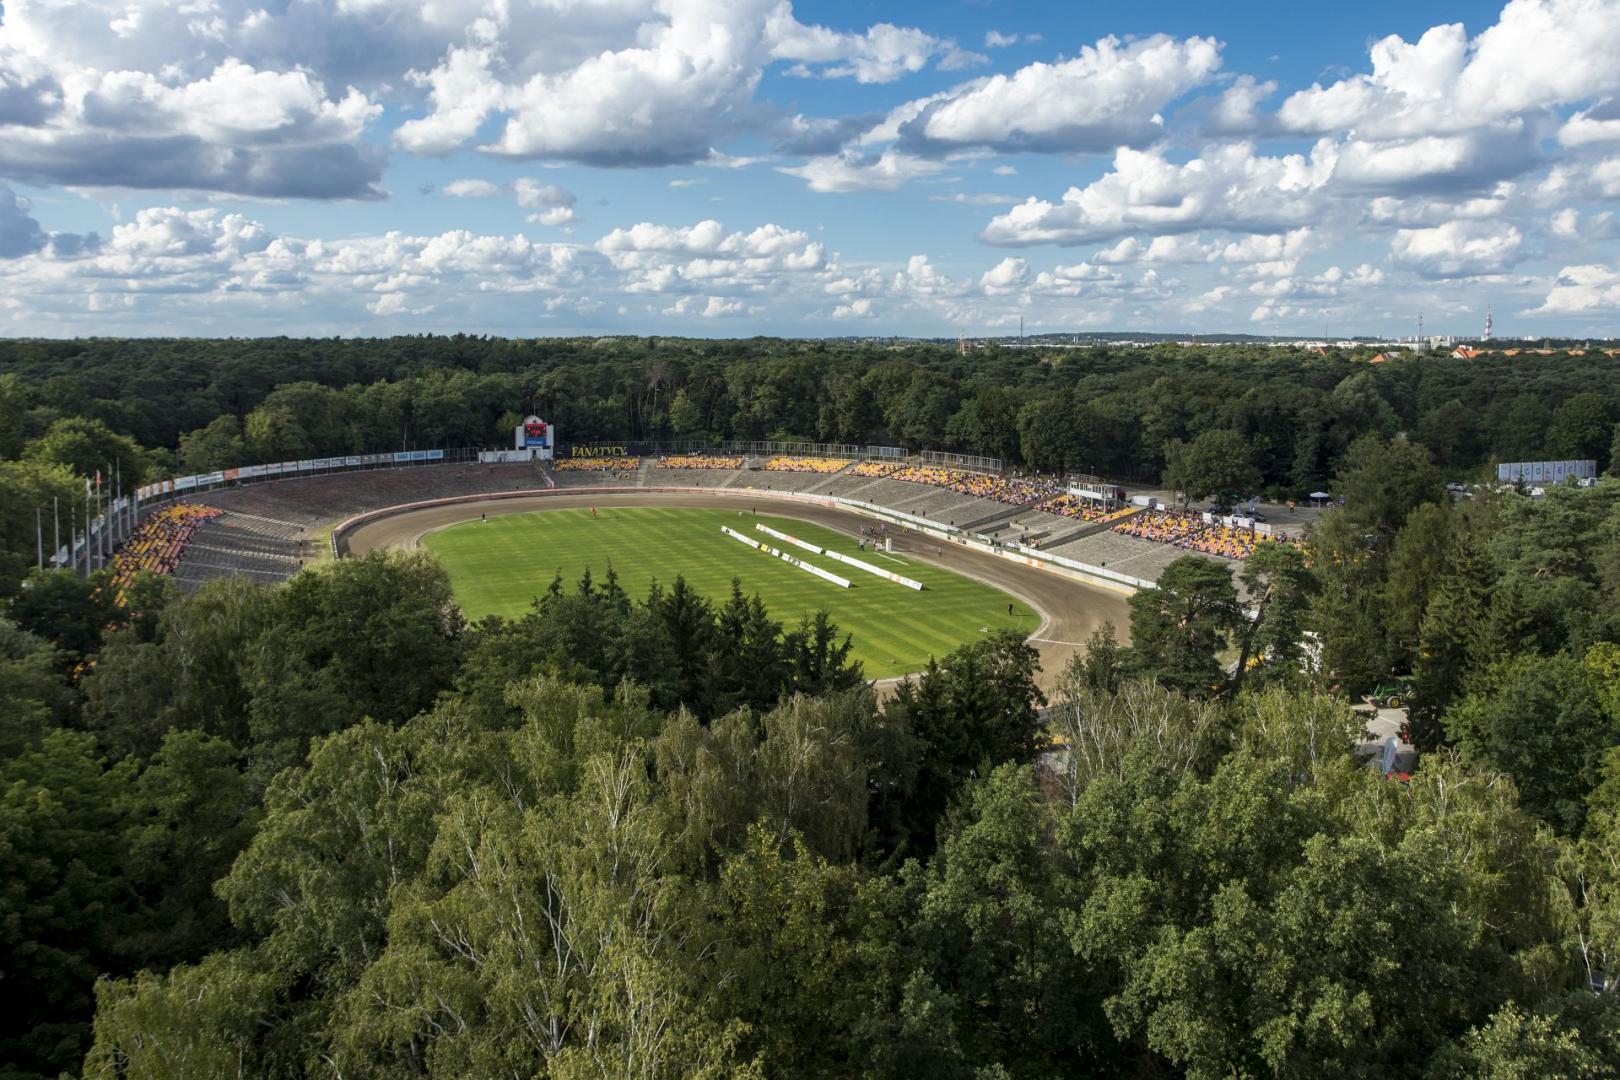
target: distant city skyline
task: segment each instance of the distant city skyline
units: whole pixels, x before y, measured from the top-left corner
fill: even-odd
[[[1497,339],[1620,336],[1620,0],[1320,5],[791,3],[786,0],[444,0],[425,6],[351,0],[261,6],[236,0],[0,0],[0,336],[441,333],[981,337],[1133,329],[1158,333],[1408,338],[1418,333],[1478,339],[1490,311]]]

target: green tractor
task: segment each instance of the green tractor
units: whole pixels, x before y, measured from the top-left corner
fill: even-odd
[[[1401,709],[1410,707],[1414,696],[1414,680],[1409,676],[1402,676],[1378,684],[1367,696],[1370,701],[1379,707],[1391,709]]]

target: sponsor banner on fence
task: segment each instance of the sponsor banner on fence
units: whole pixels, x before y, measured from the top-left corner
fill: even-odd
[[[922,583],[895,573],[853,557],[829,550],[825,552],[826,557],[833,559],[839,562],[859,568],[868,572],[917,591],[923,591]]]
[[[762,524],[756,524],[755,529],[781,541],[787,542],[816,554],[823,554],[824,550],[818,546],[773,529]]]

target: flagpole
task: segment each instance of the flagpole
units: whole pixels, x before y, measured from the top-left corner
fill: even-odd
[[[59,508],[59,495],[53,495],[53,569],[60,569],[58,561],[61,552],[60,537]]]

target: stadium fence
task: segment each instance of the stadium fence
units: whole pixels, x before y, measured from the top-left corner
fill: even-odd
[[[1003,461],[998,458],[944,452],[924,451],[917,455],[924,463],[951,468],[999,474],[1003,471]]]

